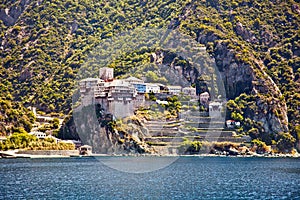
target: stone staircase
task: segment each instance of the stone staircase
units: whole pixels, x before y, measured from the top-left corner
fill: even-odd
[[[190,112],[182,116],[181,120],[173,121],[148,121],[144,123],[145,127],[147,128],[148,132],[147,136],[144,138],[145,142],[155,148],[157,152],[171,154],[175,154],[178,148],[185,140],[196,141],[221,142],[229,141],[230,142],[241,143],[246,142],[244,138],[236,137],[236,131],[224,128],[225,124],[224,119],[204,116],[199,114],[199,112]]]

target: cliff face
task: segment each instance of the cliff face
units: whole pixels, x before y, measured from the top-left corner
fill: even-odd
[[[225,86],[226,92],[226,96],[228,99],[232,99],[238,96],[242,93],[249,93],[253,88],[254,73],[252,68],[248,65],[242,62],[238,62],[235,58],[235,53],[231,50],[227,48],[227,44],[225,42],[213,40],[211,42],[215,43],[214,57],[217,66],[222,76]],[[210,41],[208,41],[206,36],[199,34],[198,41],[206,45]]]
[[[258,138],[269,144],[279,143],[282,137],[286,136],[283,132],[289,132],[294,138],[299,138],[300,134],[297,127],[299,127],[299,113],[295,107],[296,104],[299,109],[299,94],[300,90],[298,48],[299,50],[299,35],[293,29],[299,25],[297,18],[299,5],[293,1],[286,3],[282,3],[280,9],[278,4],[271,1],[262,4],[256,1],[245,1],[228,5],[223,1],[207,1],[207,3],[213,10],[196,7],[191,11],[186,21],[181,22],[179,29],[183,30],[183,27],[187,27],[188,31],[192,33],[197,41],[206,45],[208,51],[215,59],[218,68],[223,78],[226,91],[226,97],[230,100],[228,103],[228,114],[227,118],[233,118],[242,121],[244,131],[248,132],[253,138]],[[292,143],[293,139],[287,139]],[[267,9],[272,12],[266,12]],[[198,23],[195,19],[199,19]]]
[[[143,140],[144,134],[139,130],[139,126],[135,124],[136,122],[131,123],[130,131],[123,131],[125,124],[123,126],[115,127],[113,118],[111,114],[102,114],[99,109],[100,105],[96,104],[97,105],[90,105],[82,107],[79,107],[73,111],[72,118],[66,119],[64,125],[59,133],[59,137],[63,139],[72,139],[81,140],[83,144],[91,145],[93,149],[93,153],[104,154],[117,154],[154,153],[154,150],[146,144]],[[137,135],[133,134],[137,132],[141,133]],[[135,125],[136,128],[131,128]]]
[[[253,97],[248,102],[248,104],[255,104],[251,108],[247,108],[245,112],[242,113],[244,119],[249,119],[258,124],[260,132],[275,135],[289,131],[288,125],[287,108],[286,103],[283,99],[284,97],[276,84],[272,79],[265,71],[265,67],[263,63],[258,61],[253,57],[253,62],[251,63],[242,61],[237,58],[238,53],[228,47],[229,46],[229,42],[210,32],[204,31],[197,33],[197,37],[196,40],[209,48],[209,45],[213,45],[214,49],[212,53],[217,69],[221,73],[221,78],[224,83],[226,93],[226,97],[228,100],[238,98],[242,93]],[[151,61],[157,64],[161,64],[166,65],[176,71],[186,79],[189,79],[191,84],[202,87],[197,87],[197,92],[201,93],[206,91],[213,92],[208,90],[208,82],[199,80],[202,75],[208,75],[209,70],[204,67],[201,69],[197,69],[188,62],[184,65],[177,67],[176,59],[184,59],[173,53],[159,51],[151,55]],[[243,39],[247,39],[252,38],[250,33],[244,29],[240,23],[237,29],[238,34],[241,34]]]
[[[244,113],[244,117],[252,119],[255,121],[261,122],[265,132],[277,134],[281,132],[288,132],[288,127],[287,108],[284,101],[279,100],[282,95],[279,89],[270,76],[265,73],[262,64],[258,62],[253,65],[241,62],[236,59],[235,54],[232,50],[228,49],[226,42],[223,42],[217,39],[217,37],[210,34],[198,33],[198,41],[206,45],[210,42],[214,43],[214,56],[218,69],[219,69],[223,79],[228,99],[233,99],[244,93],[253,95],[255,98],[256,108],[250,112]],[[281,113],[281,118],[275,115],[275,111]],[[242,36],[244,37],[248,38],[248,36]]]
[[[287,132],[297,139],[300,137],[299,127],[300,111],[300,85],[299,32],[299,3],[295,1],[282,2],[274,1],[242,1],[234,2],[209,0],[205,1],[180,2],[174,1],[161,2],[129,1],[131,2],[113,0],[109,2],[91,1],[65,1],[15,0],[11,1],[5,0],[0,7],[1,45],[0,86],[1,90],[0,98],[5,120],[1,119],[1,133],[6,134],[12,131],[12,126],[27,126],[30,122],[25,111],[17,113],[20,107],[35,106],[48,113],[53,112],[68,113],[70,109],[72,90],[78,71],[91,49],[96,45],[115,35],[140,27],[153,28],[170,28],[189,35],[201,44],[205,45],[208,52],[215,60],[225,85],[226,97],[229,101],[229,114],[243,122],[244,132],[249,132],[253,136],[269,142],[273,140],[278,141],[282,132]],[[169,65],[178,69],[191,83],[195,83],[198,93],[207,90],[209,86],[201,78],[205,71],[194,70],[193,63],[174,62],[175,55],[165,52],[162,64]],[[119,74],[126,73],[132,68],[149,63],[149,54],[155,53],[155,50],[144,49],[136,52],[123,53],[122,61],[108,63],[109,67],[114,67]],[[15,123],[17,119],[23,123]],[[103,51],[110,51],[104,47]]]

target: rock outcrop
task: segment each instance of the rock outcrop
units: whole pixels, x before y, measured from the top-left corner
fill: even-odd
[[[281,132],[288,132],[288,127],[287,108],[285,104],[282,100],[279,100],[282,95],[276,84],[273,81],[270,76],[265,73],[263,69],[264,66],[260,62],[255,62],[255,67],[249,64],[240,61],[236,59],[234,51],[228,48],[225,42],[218,40],[218,37],[210,32],[206,33],[200,31],[198,34],[198,41],[203,44],[207,45],[209,42],[213,42],[215,46],[214,53],[214,57],[223,79],[228,99],[233,99],[243,93],[255,95],[257,99],[256,102],[257,110],[255,111],[255,115],[244,113],[246,117],[248,117],[263,124],[264,131],[270,134],[277,134]],[[241,26],[238,30],[241,34],[245,31]],[[277,114],[280,113],[280,116]]]
[[[10,26],[14,25],[16,21],[17,21],[19,17],[23,12],[26,7],[30,2],[30,0],[21,0],[19,4],[17,5],[15,5],[13,3],[15,2],[11,2],[12,4],[14,6],[12,6],[8,8],[0,9],[0,18],[6,26]]]
[[[253,65],[242,61],[236,57],[236,52],[232,49],[228,48],[226,41],[221,40],[219,36],[210,31],[198,33],[197,41],[202,44],[207,45],[210,43],[214,43],[214,57],[217,68],[219,71],[225,87],[227,99],[234,99],[243,93],[255,96],[255,109],[248,113],[244,113],[244,117],[249,118],[261,124],[261,131],[268,134],[277,134],[289,131],[288,127],[287,106],[283,100],[282,95],[278,87],[266,72],[265,74],[264,65],[253,58],[255,64]],[[176,55],[170,55],[166,52],[159,51],[151,55],[151,61],[160,64],[168,65],[178,71],[182,75],[193,83],[197,82],[199,76],[201,76],[203,72],[191,67],[190,68],[173,66]],[[241,35],[243,39],[247,40],[254,43],[258,42],[251,32],[244,28],[242,24],[238,23],[236,29],[237,34]],[[272,36],[268,34],[268,37],[263,37],[265,44],[272,45]],[[203,83],[207,91],[207,84]]]
[[[153,149],[143,141],[143,135],[135,135],[132,133],[119,131],[112,126],[113,120],[110,114],[100,116],[95,113],[99,113],[98,104],[78,108],[73,111],[73,116],[69,119],[65,121],[60,133],[59,137],[65,139],[80,139],[84,145],[85,144],[92,146],[94,153],[107,154],[125,154],[148,153],[154,153]],[[135,132],[139,130],[136,129]]]
[[[258,43],[258,41],[254,34],[250,31],[245,28],[241,22],[237,22],[239,23],[236,23],[236,25],[234,29],[235,29],[236,34],[241,36],[245,41],[253,43]]]

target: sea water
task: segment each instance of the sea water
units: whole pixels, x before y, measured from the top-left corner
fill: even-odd
[[[229,157],[183,157],[162,169],[145,173],[127,173],[113,169],[103,164],[99,159],[81,157],[83,158],[70,158],[28,159],[24,158],[16,159],[0,159],[0,199],[300,199],[300,159],[284,158],[251,158]],[[121,159],[124,164],[132,161],[123,157],[117,157],[113,159]],[[163,162],[164,157],[159,157]]]

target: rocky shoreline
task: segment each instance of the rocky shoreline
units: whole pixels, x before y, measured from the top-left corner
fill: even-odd
[[[65,152],[53,152],[49,154],[41,154],[36,152],[38,151],[29,152],[25,154],[23,153],[18,153],[18,151],[1,151],[0,154],[0,158],[62,158],[83,157],[229,157],[250,158],[254,157],[267,158],[300,158],[300,154],[299,153],[289,154],[256,154],[258,153],[246,154],[242,155],[242,154],[233,155],[227,154],[212,154],[208,153],[198,154],[189,154],[191,155],[185,154],[99,154],[83,155],[79,155],[79,153],[74,153],[74,151],[71,152],[66,150]]]

